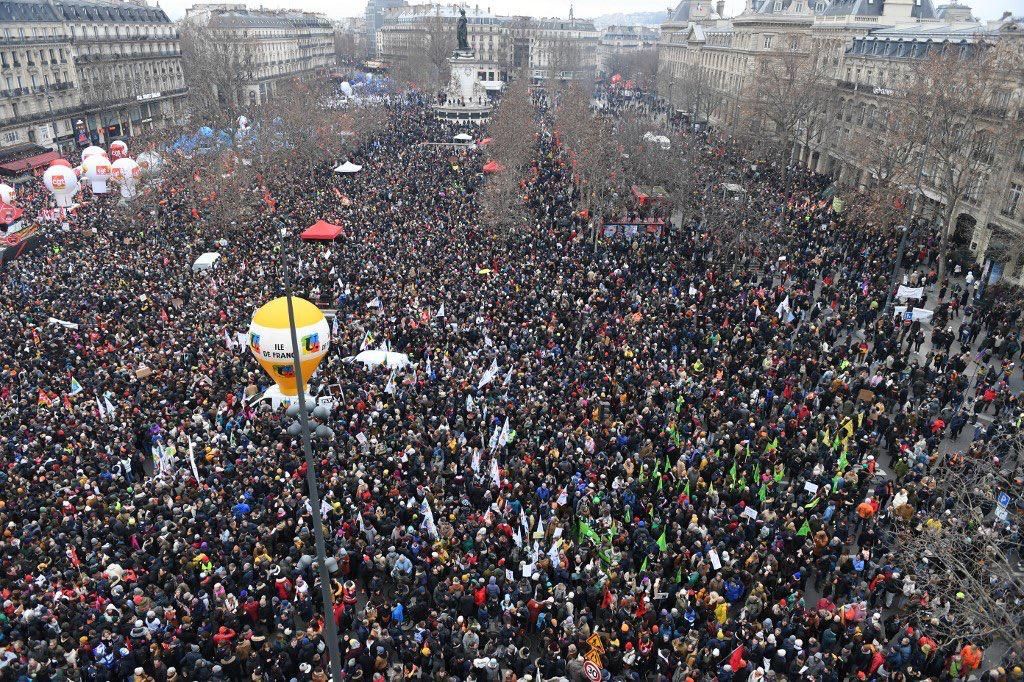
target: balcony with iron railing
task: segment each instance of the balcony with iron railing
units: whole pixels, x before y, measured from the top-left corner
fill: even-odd
[[[181,57],[181,50],[161,50],[161,51],[141,53],[121,53],[95,54],[84,54],[75,56],[76,63],[94,63],[112,61],[129,61]]]
[[[70,42],[70,36],[63,34],[52,36],[10,36],[8,37],[0,36],[0,47],[28,45],[51,44],[58,44],[66,42]]]

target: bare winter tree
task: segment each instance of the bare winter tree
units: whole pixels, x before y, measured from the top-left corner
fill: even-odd
[[[509,84],[492,116],[488,129],[491,141],[487,148],[488,156],[502,165],[505,170],[488,176],[481,193],[481,206],[484,217],[491,225],[512,227],[525,216],[520,182],[528,172],[536,144],[536,135],[540,131],[535,119],[536,111],[531,101],[528,80],[520,78]]]
[[[796,141],[814,133],[809,129],[815,120],[814,113],[823,108],[823,100],[828,97],[830,81],[824,69],[804,55],[790,52],[769,53],[756,62],[758,72],[741,95],[741,119],[737,125],[738,136],[752,149],[759,149],[776,160],[782,170],[784,183],[788,187],[789,176],[787,171]]]
[[[930,630],[942,644],[987,643],[998,642],[1020,651],[1024,640],[1024,623],[1020,617],[1024,598],[1024,576],[1018,568],[1022,548],[1019,539],[1001,518],[996,494],[1018,490],[1013,474],[995,465],[991,453],[984,456],[966,458],[962,463],[948,462],[935,475],[935,493],[923,507],[915,509],[913,501],[893,510],[895,527],[891,539],[895,562],[910,578],[916,587],[915,603],[932,622]],[[1019,437],[1014,448],[1019,451]]]
[[[917,113],[897,103],[889,103],[883,108],[867,107],[867,111],[858,114],[866,119],[862,123],[866,134],[854,150],[856,167],[864,169],[867,179],[863,187],[851,186],[846,193],[848,199],[845,203],[851,216],[865,224],[885,228],[907,219],[908,203],[919,189],[918,180],[924,152],[923,139],[919,133],[920,119]]]
[[[658,76],[658,56],[656,48],[646,49],[614,54],[609,57],[605,65],[605,71],[610,74],[620,74],[623,79],[635,81],[641,87],[645,89],[652,87]]]
[[[611,119],[591,114],[589,89],[579,82],[567,83],[565,90],[560,94],[554,113],[554,130],[565,150],[580,194],[579,205],[590,217],[592,224],[596,225],[619,209],[615,201],[616,195],[622,196],[628,189],[621,163],[622,146],[616,138]]]
[[[251,46],[246,44],[227,43],[215,35],[214,31],[197,21],[181,21],[180,33],[183,67],[189,78],[189,107],[197,115],[203,118],[216,118],[218,113],[236,114],[247,103],[242,100],[242,86],[251,80],[254,74],[255,62]]]
[[[448,81],[450,77],[450,66],[448,61],[456,45],[456,38],[455,25],[450,18],[441,16],[439,7],[433,16],[426,23],[423,48],[427,62],[433,70],[434,84],[439,87],[443,87]]]

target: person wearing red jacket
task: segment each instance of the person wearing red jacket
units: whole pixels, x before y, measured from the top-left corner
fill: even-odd
[[[221,626],[216,634],[214,634],[213,639],[214,643],[219,646],[225,644],[230,643],[236,635],[236,632],[226,626]]]

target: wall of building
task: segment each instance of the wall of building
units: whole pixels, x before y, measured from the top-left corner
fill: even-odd
[[[0,138],[0,148],[29,143],[68,150],[80,144],[79,130],[85,129],[87,142],[101,141],[157,126],[179,114],[187,89],[181,67],[177,30],[162,10],[128,2],[83,2],[55,0],[51,2],[0,2]]]

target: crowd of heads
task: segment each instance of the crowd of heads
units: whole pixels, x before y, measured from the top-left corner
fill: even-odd
[[[200,194],[186,188],[190,160],[170,157],[164,177],[149,181],[155,214],[114,197],[85,196],[66,226],[48,226],[47,241],[0,272],[0,445],[3,451],[0,558],[0,678],[16,680],[325,680],[330,675],[311,514],[323,521],[335,619],[345,679],[526,680],[786,680],[1022,678],[1015,648],[984,658],[995,637],[947,638],[952,610],[921,592],[893,541],[897,530],[941,513],[950,500],[932,491],[955,453],[964,462],[989,462],[1004,427],[1019,419],[1019,310],[963,280],[935,282],[935,242],[928,229],[914,235],[906,260],[908,283],[926,286],[937,320],[912,325],[882,313],[899,235],[847,224],[822,194],[829,180],[792,168],[792,192],[782,194],[778,167],[750,162],[726,142],[690,132],[681,138],[705,151],[703,184],[740,179],[751,198],[744,223],[766,235],[765,246],[732,260],[713,226],[689,220],[663,235],[595,240],[578,210],[566,153],[546,128],[536,142],[534,170],[521,183],[531,219],[515,230],[495,232],[477,216],[485,153],[470,146],[438,145],[462,130],[437,122],[419,97],[391,98],[386,123],[349,156],[363,171],[337,176],[330,158],[311,171],[286,169],[251,192],[272,199],[243,221],[206,221]],[[253,399],[271,384],[240,339],[255,309],[280,293],[287,267],[297,294],[335,312],[330,352],[309,384],[312,396],[334,396],[330,439],[313,443],[321,509],[307,504],[306,463],[285,413]],[[415,365],[399,372],[343,361],[361,349],[384,347],[408,354]],[[319,218],[344,227],[334,243],[301,243],[296,234]],[[36,181],[17,197],[32,212],[48,201]],[[193,273],[192,261],[209,250],[222,254],[215,268]]]

